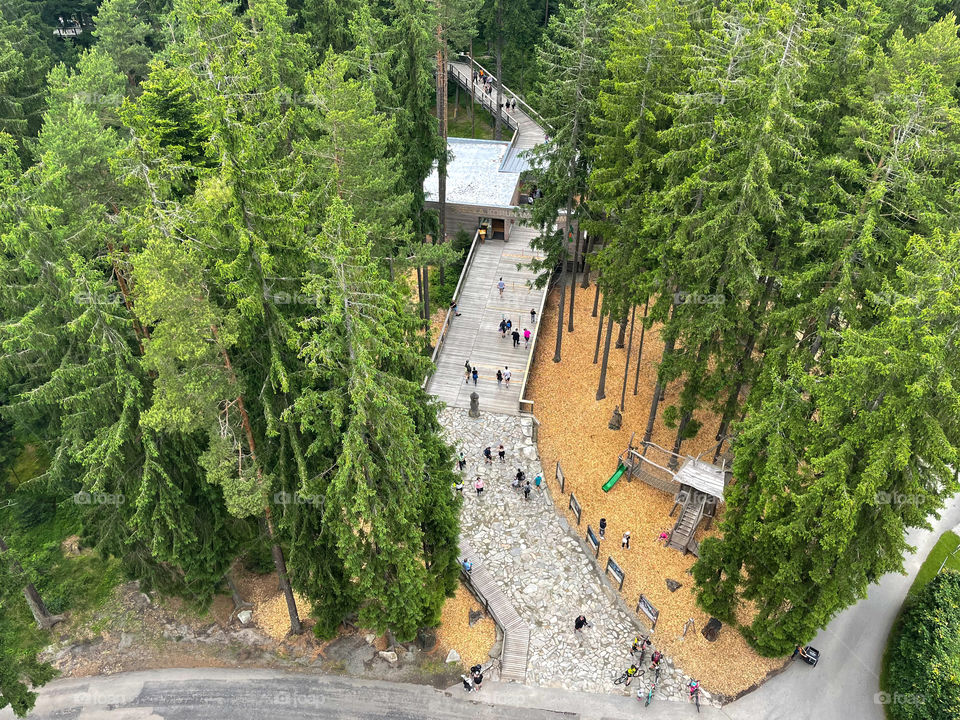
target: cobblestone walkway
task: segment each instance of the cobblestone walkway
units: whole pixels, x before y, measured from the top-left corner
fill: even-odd
[[[535,489],[528,502],[510,486],[518,468],[522,468],[531,483],[542,470],[532,435],[532,419],[485,413],[478,419],[469,418],[465,410],[446,408],[440,415],[450,441],[466,455],[465,498],[461,517],[463,534],[521,617],[530,625],[531,635],[527,684],[601,693],[631,693],[648,683],[636,679],[630,689],[612,683],[631,663],[630,644],[638,629],[621,604],[610,601],[582,544],[570,536],[548,498]],[[666,661],[656,696],[662,699],[682,699],[688,679]],[[574,618],[583,613],[592,625],[579,640],[573,632]],[[485,488],[480,499],[472,487],[477,474],[484,478]],[[494,456],[493,464],[485,464],[481,451],[491,445]],[[501,442],[506,449],[506,461],[502,464],[495,455]],[[704,693],[703,703],[712,702]]]

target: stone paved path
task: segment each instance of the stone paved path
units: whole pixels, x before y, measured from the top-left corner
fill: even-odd
[[[635,680],[628,690],[611,682],[630,665],[629,644],[639,630],[623,606],[609,599],[583,546],[568,533],[548,497],[535,490],[528,501],[510,487],[518,467],[522,468],[531,482],[542,470],[533,439],[531,418],[485,413],[478,419],[471,419],[465,410],[446,407],[439,416],[451,442],[465,453],[467,459],[465,499],[462,512],[462,533],[531,630],[527,684],[581,691],[608,693],[633,693],[645,682]],[[687,678],[666,662],[656,697],[663,699],[681,699]],[[592,625],[581,642],[573,633],[573,621],[582,612]],[[478,500],[472,484],[478,474],[484,478],[485,490]],[[485,464],[481,451],[488,445],[494,449],[494,464]],[[507,451],[505,464],[496,459],[496,447],[502,443]]]

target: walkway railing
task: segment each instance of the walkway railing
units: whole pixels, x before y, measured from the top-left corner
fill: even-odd
[[[517,98],[519,103],[526,109],[526,114],[537,120],[542,129],[549,129],[549,125],[544,120],[540,114],[535,110],[524,100],[522,95],[502,84],[502,89]],[[496,77],[488,69],[484,67],[472,57],[469,54],[461,53],[460,57],[471,66],[475,66],[478,69],[482,69],[484,72],[492,77]]]
[[[452,302],[457,302],[463,287],[465,279],[469,271],[475,257],[479,239],[479,228],[475,234],[452,297]],[[450,326],[451,320],[453,316],[452,308],[448,308],[431,357],[431,363],[435,365]],[[424,378],[421,387],[425,390],[432,373],[428,373]]]
[[[528,355],[526,365],[524,371],[520,394],[519,406],[520,412],[526,412],[533,413],[534,401],[525,398],[525,390],[528,382],[531,365],[535,355],[537,343],[542,326],[543,314],[543,310],[550,291],[551,281],[548,281],[539,306],[537,310],[537,327],[533,339],[533,344]]]
[[[452,64],[448,64],[448,68],[449,72],[462,87],[469,92],[480,102],[481,106],[488,110],[492,114],[496,114],[500,116],[502,122],[503,122],[514,131],[514,141],[519,130],[519,123],[511,116],[503,111],[503,107],[497,109],[495,100],[483,91],[475,89],[475,84],[472,80],[472,76],[466,76],[461,72]]]

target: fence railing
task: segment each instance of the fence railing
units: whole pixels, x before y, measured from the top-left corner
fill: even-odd
[[[517,98],[519,103],[525,108],[526,114],[536,119],[543,129],[549,129],[549,127],[540,114],[535,110],[523,99],[522,95],[502,84],[503,90],[510,93],[513,96]],[[491,77],[495,77],[488,69],[483,66],[468,54],[461,53],[460,58],[470,66],[482,70]]]
[[[472,75],[466,75],[451,64],[448,67],[449,73],[454,76],[465,89],[472,93],[475,99],[486,109],[492,114],[496,114],[500,116],[501,121],[514,131],[514,141],[519,130],[519,123],[509,114],[504,112],[502,108],[497,108],[495,100],[484,92],[475,88],[475,84],[472,81]]]
[[[474,260],[479,242],[479,228],[475,234],[452,297],[452,302],[457,302],[463,287],[465,279]],[[448,308],[430,360],[435,366],[453,316],[452,308]],[[425,375],[421,387],[425,390],[432,373]]]
[[[528,382],[530,369],[535,354],[538,338],[542,327],[543,315],[543,310],[551,288],[551,283],[548,282],[541,299],[540,305],[537,309],[537,323],[533,338],[532,346],[528,355],[523,377],[520,393],[519,408],[520,412],[528,412],[533,413],[534,401],[525,398],[525,390]]]

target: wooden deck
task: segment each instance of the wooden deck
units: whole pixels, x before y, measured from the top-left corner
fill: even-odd
[[[478,392],[480,410],[517,416],[527,359],[534,346],[535,337],[531,337],[529,347],[525,348],[522,336],[524,328],[529,328],[534,336],[540,331],[540,317],[534,325],[530,321],[530,309],[539,309],[545,291],[532,288],[529,284],[536,275],[527,267],[517,268],[518,264],[528,263],[536,254],[529,243],[537,234],[536,229],[514,225],[508,241],[490,239],[478,246],[458,299],[460,316],[452,318],[436,363],[436,371],[428,381],[427,390],[451,407],[468,408],[472,391]],[[519,346],[515,348],[511,337],[501,338],[498,328],[502,318],[509,318],[521,334]],[[467,361],[479,370],[478,384],[465,383],[465,365]],[[509,368],[512,375],[510,383],[497,384],[496,373]],[[497,284],[501,276],[506,286],[502,298],[498,291]]]
[[[515,681],[523,683],[526,677],[530,639],[529,626],[520,617],[495,582],[480,560],[466,543],[462,539],[460,543],[462,560],[468,560],[473,564],[469,575],[465,575],[470,586],[501,628],[504,636],[500,677],[501,681]]]

